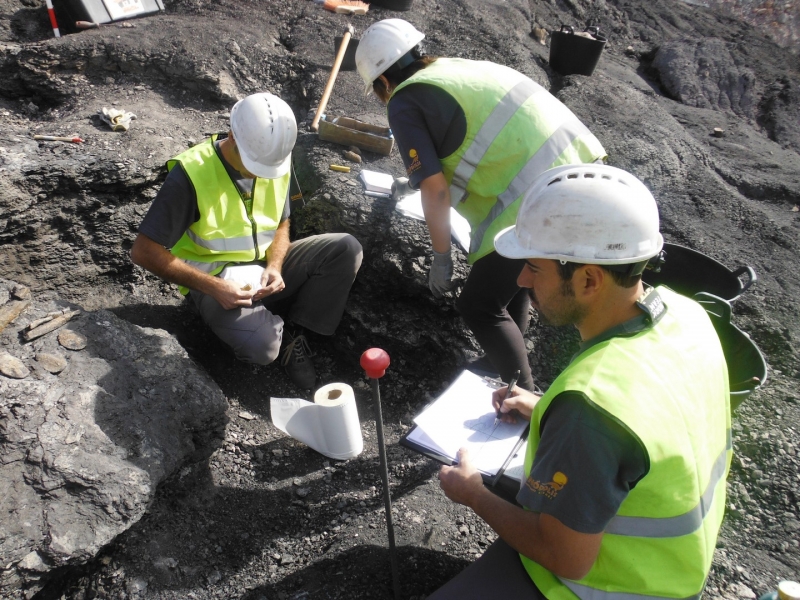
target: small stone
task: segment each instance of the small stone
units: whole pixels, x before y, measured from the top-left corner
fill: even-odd
[[[47,371],[52,374],[58,374],[66,368],[67,362],[63,356],[57,354],[45,353],[40,353],[35,355],[36,361]]]
[[[790,210],[793,212],[800,212],[800,206],[796,205]]]
[[[19,300],[26,300],[31,298],[31,294],[29,289],[25,286],[20,285],[16,285],[12,290],[11,295],[15,298]]]
[[[242,411],[238,413],[239,417],[246,420],[252,420],[256,419],[256,417],[250,413],[246,411]]]
[[[0,354],[0,373],[8,377],[16,379],[22,379],[28,376],[30,372],[21,360],[7,353]]]
[[[348,150],[351,152],[360,156],[362,153],[361,149],[359,147],[355,146],[350,146]]]
[[[77,351],[85,348],[87,344],[87,339],[84,335],[69,329],[62,329],[58,335],[58,342],[64,347],[68,349]]]
[[[723,138],[725,131],[721,128],[716,127],[718,128],[714,128],[713,133],[714,136],[718,138]]]
[[[44,562],[39,554],[35,551],[28,554],[19,561],[18,567],[24,570],[43,572],[48,570],[48,566]]]
[[[304,498],[308,496],[310,492],[310,488],[299,487],[296,491],[297,496],[301,498]]]
[[[272,452],[273,455],[279,457],[283,456],[283,450],[281,449],[273,449]]]

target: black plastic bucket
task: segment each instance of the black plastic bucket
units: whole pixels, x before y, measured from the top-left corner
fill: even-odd
[[[342,71],[352,71],[356,70],[355,54],[358,46],[359,40],[351,38],[346,49],[340,69]],[[343,38],[342,36],[336,36],[334,39],[334,60],[339,51]]]
[[[588,27],[586,32],[592,34],[595,40],[575,34],[574,29],[570,26],[562,25],[560,31],[552,32],[549,59],[550,66],[558,73],[562,75],[578,74],[587,76],[591,76],[597,65],[607,40],[596,27]]]
[[[703,306],[710,317],[721,343],[728,369],[730,389],[730,397],[731,409],[734,410],[757,389],[763,386],[767,380],[767,367],[766,362],[760,350],[747,334],[731,323],[731,306],[726,300],[711,294],[702,292],[695,295],[695,299]]]
[[[407,11],[411,9],[414,0],[371,0],[369,3],[371,8],[374,7],[379,7],[397,11]]]
[[[744,266],[732,271],[722,264],[710,257],[694,250],[679,245],[664,243],[664,260],[658,273],[647,269],[642,275],[643,281],[653,286],[664,285],[683,295],[692,296],[700,292],[707,292],[728,301],[733,301],[757,281],[756,273],[750,266]],[[745,283],[740,279],[746,275]]]

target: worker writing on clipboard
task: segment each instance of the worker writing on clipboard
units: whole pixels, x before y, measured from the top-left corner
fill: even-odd
[[[644,289],[640,276],[649,259],[659,254],[663,244],[655,199],[642,183],[627,172],[605,165],[572,165],[549,170],[533,183],[523,202],[515,226],[505,229],[494,239],[498,254],[526,261],[517,282],[529,292],[533,307],[551,324],[576,326],[582,341],[579,352],[541,398],[518,388],[503,401],[506,389],[497,389],[492,400],[506,420],[513,409],[531,420],[524,479],[516,499],[521,507],[501,499],[487,490],[464,449],[456,466],[440,468],[439,480],[447,497],[476,511],[501,537],[472,565],[434,594],[428,600],[487,598],[609,599],[628,598],[699,598],[708,574],[725,505],[725,484],[731,457],[729,389],[727,369],[719,339],[705,311],[696,302],[662,287]]]
[[[419,45],[425,35],[403,19],[385,19],[369,27],[361,37],[355,56],[358,71],[366,85],[365,91],[374,93],[387,107],[388,120],[403,159],[411,187],[421,191],[421,201],[433,248],[433,260],[429,273],[429,286],[434,296],[439,298],[454,287],[450,215],[451,206],[469,222],[471,238],[468,259],[472,268],[455,306],[485,353],[480,369],[470,368],[480,374],[499,374],[505,382],[520,369],[519,387],[534,390],[524,337],[529,321],[529,297],[515,282],[523,262],[494,253],[492,241],[497,231],[514,224],[522,195],[536,176],[552,166],[571,163],[591,163],[607,156],[599,141],[562,102],[522,73],[496,63],[425,55]]]

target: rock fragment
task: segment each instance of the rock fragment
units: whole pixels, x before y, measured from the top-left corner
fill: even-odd
[[[28,376],[30,372],[21,360],[7,353],[0,354],[0,373],[8,377],[16,379],[22,379]]]
[[[68,349],[77,351],[85,348],[87,344],[87,338],[80,333],[67,329],[66,329],[58,333],[58,342],[64,347]]]
[[[36,361],[47,371],[52,374],[58,374],[66,368],[67,362],[63,356],[57,354],[47,353],[39,353],[35,355]]]

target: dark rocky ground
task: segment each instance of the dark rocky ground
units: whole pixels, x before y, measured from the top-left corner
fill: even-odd
[[[37,0],[0,0],[0,125],[0,276],[28,285],[36,295],[52,292],[89,310],[104,308],[133,323],[168,330],[217,383],[231,406],[224,441],[207,462],[186,465],[164,484],[145,517],[82,569],[64,571],[35,598],[270,599],[389,598],[391,589],[372,404],[357,358],[369,346],[385,347],[394,360],[382,384],[403,598],[422,598],[469,564],[495,537],[470,511],[449,502],[438,489],[435,464],[396,445],[416,414],[478,350],[448,301],[434,302],[425,285],[431,250],[424,227],[397,215],[389,201],[363,198],[352,174],[333,174],[327,166],[343,162],[340,147],[321,142],[306,129],[326,81],[333,54],[333,36],[343,33],[347,20],[308,1],[178,0],[164,14],[52,40],[43,6]],[[498,61],[521,70],[556,93],[604,141],[612,164],[631,170],[649,184],[659,200],[666,239],[696,248],[732,267],[752,265],[760,281],[734,304],[735,322],[759,343],[771,367],[769,383],[739,409],[734,427],[735,458],[729,485],[729,508],[706,593],[709,598],[754,598],[785,578],[800,579],[800,402],[797,351],[800,329],[796,302],[800,174],[800,99],[797,55],[779,47],[747,24],[692,5],[641,0],[416,0],[413,10],[402,15],[377,8],[352,21],[358,34],[376,19],[403,15],[426,33],[430,53]],[[365,436],[364,454],[345,463],[330,461],[280,433],[269,420],[269,397],[305,396],[288,384],[278,366],[257,368],[237,363],[198,321],[173,288],[132,267],[127,256],[137,225],[164,176],[163,161],[209,133],[227,128],[227,112],[236,97],[264,89],[279,94],[295,108],[301,131],[294,159],[306,202],[294,207],[293,227],[296,237],[325,230],[352,231],[363,243],[366,257],[343,323],[334,339],[313,339],[320,382],[343,381],[354,386]],[[534,25],[554,30],[562,23],[583,24],[589,19],[600,25],[612,39],[593,78],[559,77],[548,68],[547,49],[529,36]],[[576,346],[575,334],[544,327],[534,319],[529,333],[532,364],[542,386],[550,383]],[[363,98],[356,73],[343,72],[327,111],[383,123],[383,110],[374,98]],[[112,133],[93,116],[105,105],[127,109],[138,115],[128,133]],[[401,160],[365,154],[365,167],[402,174]],[[83,145],[33,142],[35,133],[82,136]],[[715,126],[726,130],[723,139],[710,136]]]

